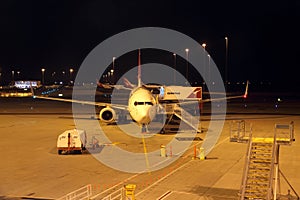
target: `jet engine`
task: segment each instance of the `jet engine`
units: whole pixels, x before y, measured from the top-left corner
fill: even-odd
[[[116,115],[115,111],[111,108],[109,107],[105,107],[107,108],[103,108],[100,112],[99,116],[100,120],[107,123],[114,122],[116,119]]]

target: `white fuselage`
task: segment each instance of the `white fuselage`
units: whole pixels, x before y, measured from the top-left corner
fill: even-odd
[[[128,110],[131,117],[135,122],[141,125],[146,125],[150,123],[155,116],[156,114],[156,107],[157,103],[151,92],[145,88],[141,87],[138,87],[131,92],[128,103]]]

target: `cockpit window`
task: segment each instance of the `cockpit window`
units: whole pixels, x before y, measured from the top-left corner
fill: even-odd
[[[135,101],[134,104],[135,106],[140,105],[149,105],[153,106],[153,103],[151,102],[139,102]]]

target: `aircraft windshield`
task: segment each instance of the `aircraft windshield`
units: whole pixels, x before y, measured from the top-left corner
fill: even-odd
[[[153,106],[153,103],[151,102],[136,102],[138,101],[134,102],[134,104],[135,106],[140,105],[149,105]]]

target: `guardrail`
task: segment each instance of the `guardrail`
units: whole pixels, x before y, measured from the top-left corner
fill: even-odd
[[[248,142],[249,138],[250,138],[250,134],[252,134],[252,124],[250,123],[246,123],[246,121],[244,120],[233,120],[230,125],[230,142],[235,142],[244,143]]]
[[[89,184],[85,186],[76,190],[65,195],[57,199],[58,200],[89,200],[92,195],[92,189],[91,184]]]
[[[125,199],[124,194],[124,189],[123,187],[119,189],[120,190],[115,191],[107,196],[101,199],[104,200],[121,200]]]

